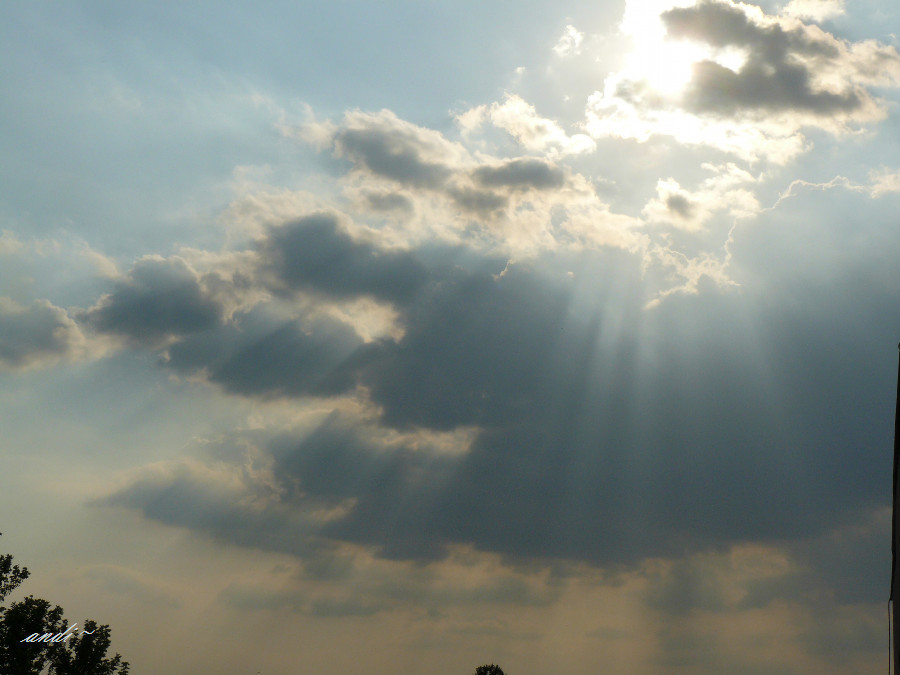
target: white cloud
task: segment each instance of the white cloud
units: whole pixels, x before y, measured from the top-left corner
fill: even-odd
[[[774,164],[787,165],[810,147],[802,133],[794,126],[781,124],[777,118],[749,122],[702,117],[679,109],[667,108],[656,109],[622,98],[617,91],[616,81],[610,79],[604,92],[596,92],[587,100],[585,129],[595,138],[618,138],[634,140],[642,144],[655,136],[669,137],[686,146],[710,147],[728,153],[734,157],[747,162],[755,162],[764,159]]]
[[[843,15],[845,11],[844,0],[791,0],[782,10],[785,15],[796,17],[802,19],[809,19],[818,22],[838,16]]]
[[[570,135],[555,121],[538,115],[534,106],[515,94],[507,94],[502,103],[494,102],[489,106],[483,105],[469,110],[456,117],[464,135],[471,134],[483,124],[488,121],[496,127],[504,130],[516,139],[525,149],[536,152],[545,152],[552,157],[595,152],[596,142],[585,134],[576,134]]]
[[[583,41],[584,35],[572,25],[567,25],[563,34],[552,50],[559,56],[564,57],[575,54],[576,55],[580,53],[580,48]]]
[[[900,192],[900,172],[886,169],[870,172],[870,180],[872,181],[871,190],[872,197],[880,197],[888,194]]]
[[[812,190],[825,191],[840,188],[851,192],[862,193],[874,198],[878,198],[900,192],[900,172],[885,168],[869,171],[869,182],[865,184],[857,183],[844,176],[838,175],[825,182],[813,182],[802,179],[796,179],[789,184],[788,188],[781,192],[772,206],[762,209],[766,211],[774,209],[784,201],[797,196],[802,188]]]
[[[0,233],[0,255],[13,255],[19,253],[22,249],[23,245],[21,241],[11,232],[5,230]]]
[[[642,215],[651,223],[668,224],[687,231],[700,231],[715,213],[724,212],[734,219],[744,219],[756,215],[762,209],[754,193],[745,187],[756,182],[754,177],[734,164],[730,163],[723,166],[704,165],[707,170],[713,171],[715,175],[705,180],[693,191],[685,189],[673,178],[657,181],[657,195],[643,208]]]

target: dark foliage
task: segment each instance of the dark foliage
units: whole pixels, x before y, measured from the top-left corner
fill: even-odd
[[[65,631],[68,623],[63,620],[63,609],[58,606],[51,608],[49,601],[29,596],[22,601],[14,603],[8,608],[2,608],[0,618],[0,673],[7,675],[30,675],[41,672],[47,664],[51,653],[58,648],[58,643],[34,642],[23,642],[22,640],[35,633],[39,636],[46,635],[55,635]]]
[[[17,565],[12,564],[13,559],[12,555],[7,554],[0,557],[0,602],[2,602],[8,594],[20,585],[29,575],[27,568],[21,568]],[[2,608],[0,608],[0,613],[2,613]]]
[[[28,596],[24,600],[12,603],[9,607],[0,606],[0,674],[5,675],[31,675],[46,672],[50,675],[128,675],[130,665],[118,654],[111,658],[106,658],[106,652],[110,645],[110,629],[108,625],[98,625],[92,620],[87,620],[82,630],[77,630],[63,618],[63,609],[58,606],[52,607],[48,601]],[[12,565],[12,555],[0,555],[0,602],[30,576],[27,568]]]
[[[498,665],[491,664],[477,667],[475,671],[475,675],[505,675],[504,672]]]
[[[123,661],[120,655],[116,654],[113,658],[105,658],[106,652],[110,645],[110,628],[106,625],[99,626],[92,620],[86,620],[82,633],[71,640],[68,645],[68,649],[60,650],[53,654],[50,671],[51,675],[80,675],[87,672],[93,675],[126,675],[129,671],[129,664]]]

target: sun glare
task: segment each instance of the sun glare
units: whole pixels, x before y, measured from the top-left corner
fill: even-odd
[[[732,70],[738,70],[747,56],[736,50],[715,50],[710,46],[688,41],[670,39],[660,17],[663,12],[686,3],[669,0],[628,0],[620,29],[633,40],[632,50],[626,57],[623,75],[633,81],[646,83],[659,94],[671,96],[683,91],[690,81],[694,64],[704,60],[714,61]]]
[[[662,94],[671,95],[682,91],[691,79],[693,64],[710,56],[709,51],[698,44],[683,42],[663,41],[642,41],[627,59],[626,63],[627,75],[633,79],[647,82],[651,88]]]

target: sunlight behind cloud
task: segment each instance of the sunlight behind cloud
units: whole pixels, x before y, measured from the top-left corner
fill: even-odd
[[[674,42],[641,36],[636,48],[627,59],[624,74],[635,81],[646,82],[654,91],[667,96],[671,96],[680,93],[691,80],[694,64],[712,56],[710,50],[694,43],[686,42]]]
[[[676,42],[668,39],[660,15],[666,10],[685,4],[669,0],[631,0],[627,3],[620,29],[633,40],[634,47],[628,56],[622,74],[632,81],[645,82],[655,91],[668,96],[679,93],[691,80],[693,63],[714,57],[710,47],[691,42]]]
[[[588,97],[584,129],[594,138],[611,137],[647,142],[652,136],[667,136],[684,145],[712,147],[749,162],[762,160],[783,166],[812,147],[806,140],[806,129],[818,128],[836,136],[854,132],[886,115],[886,102],[873,87],[894,87],[900,76],[900,58],[894,48],[871,39],[853,43],[800,20],[793,14],[768,14],[757,6],[725,0],[694,5],[676,0],[628,0],[619,31],[632,44],[622,68],[607,75],[601,90]]]

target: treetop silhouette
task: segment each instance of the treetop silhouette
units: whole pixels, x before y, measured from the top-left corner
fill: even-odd
[[[498,665],[491,664],[477,667],[475,671],[475,675],[505,675],[504,672]]]
[[[46,672],[50,675],[128,675],[130,665],[118,654],[111,658],[105,658],[110,644],[110,629],[108,625],[98,625],[94,620],[87,620],[79,635],[75,630],[77,623],[70,626],[63,616],[63,609],[59,606],[52,607],[48,601],[30,595],[23,600],[13,603],[8,607],[0,606],[0,672],[4,675],[30,675]],[[13,555],[5,554],[0,557],[0,603],[30,576],[27,568],[12,564]]]

